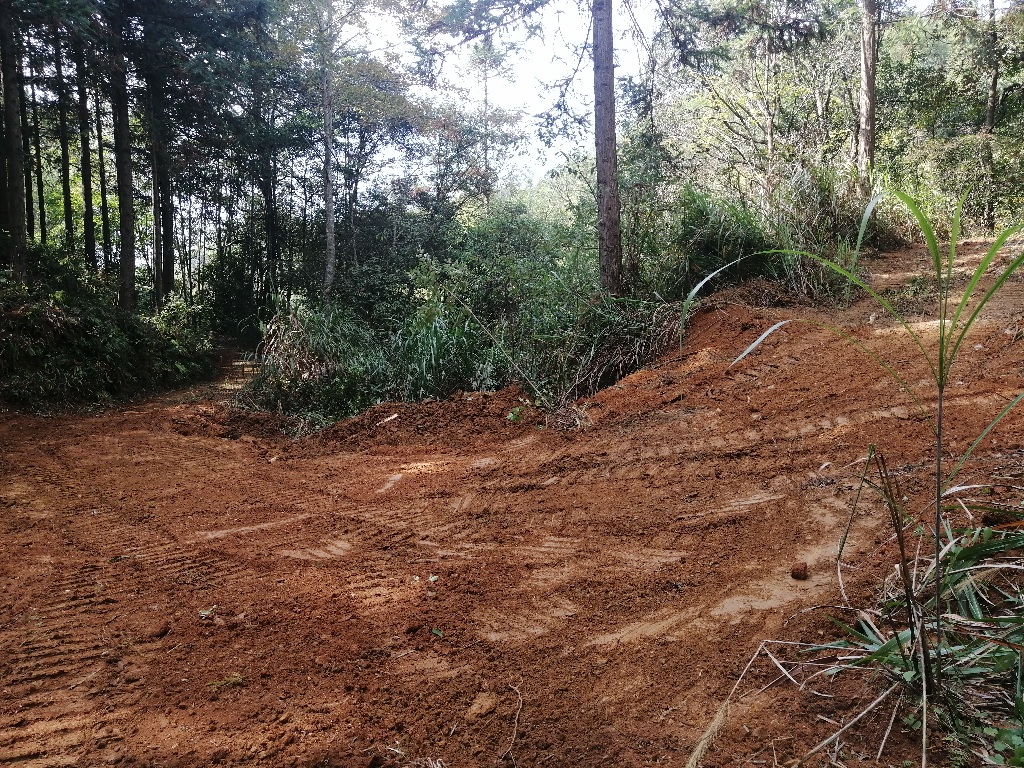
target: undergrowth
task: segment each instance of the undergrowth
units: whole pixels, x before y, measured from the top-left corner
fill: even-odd
[[[155,390],[188,384],[212,369],[212,349],[200,310],[174,302],[157,318],[142,317],[117,308],[114,286],[49,248],[36,247],[29,260],[32,267],[27,286],[12,279],[9,273],[0,272],[0,405],[25,410],[52,410],[91,404],[106,404]]]
[[[264,340],[258,351],[259,372],[244,394],[243,404],[303,417],[312,427],[357,414],[378,402],[444,399],[459,391],[492,390],[518,383],[551,412],[620,379],[653,360],[670,346],[677,332],[679,306],[598,296],[580,305],[577,312],[551,317],[524,314],[514,318],[485,322],[465,303],[437,298],[423,304],[398,331],[378,333],[337,307],[309,308],[299,304],[275,316],[264,328]]]

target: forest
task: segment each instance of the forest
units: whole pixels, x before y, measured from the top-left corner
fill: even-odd
[[[490,104],[486,95],[524,40],[550,33],[535,22],[543,3],[398,3],[261,0],[64,0],[5,0],[1,30],[4,104],[0,238],[2,342],[0,397],[11,406],[110,400],[187,380],[203,372],[214,332],[260,345],[261,374],[252,390],[252,405],[308,415],[318,425],[384,400],[419,399],[519,382],[554,410],[653,359],[679,331],[680,300],[706,276],[742,257],[709,284],[765,273],[809,299],[833,297],[841,286],[812,260],[773,251],[811,251],[851,267],[860,216],[875,190],[891,187],[909,192],[940,222],[968,190],[965,224],[971,232],[989,233],[1012,218],[1020,202],[1022,17],[1017,5],[954,3],[917,9],[897,4],[712,0],[658,4],[654,30],[631,29],[607,2],[580,9],[573,22],[594,29],[593,43],[575,52],[577,70],[552,85],[551,109],[537,118]],[[515,173],[518,157],[537,132],[575,147],[536,184]],[[912,218],[883,203],[872,219],[869,242],[894,244],[915,238]],[[614,81],[612,56],[627,37],[645,53],[644,72]],[[583,80],[598,111],[598,153],[588,131],[590,105],[565,98],[572,80]],[[444,62],[457,55],[466,63],[461,79],[484,89],[481,100],[454,86]],[[367,31],[385,17],[394,30],[392,45],[374,47]],[[604,85],[589,92],[590,60]]]

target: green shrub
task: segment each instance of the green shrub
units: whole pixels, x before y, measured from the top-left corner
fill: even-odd
[[[323,421],[353,415],[378,402],[388,399],[394,393],[395,364],[373,331],[349,314],[333,306],[311,307],[297,301],[263,325],[263,340],[257,351],[256,359],[260,366],[258,374],[246,389],[246,396],[253,407],[277,411],[287,414],[318,414]]]
[[[680,301],[706,275],[742,257],[742,263],[721,273],[718,284],[767,272],[769,265],[767,258],[755,255],[778,246],[757,215],[750,209],[734,201],[713,196],[688,185],[682,188],[667,208],[665,220],[650,224],[661,229],[661,236],[648,238],[659,240],[656,248],[650,249],[641,265],[637,295],[657,297],[665,301]]]
[[[181,386],[212,370],[210,339],[198,311],[175,307],[157,319],[139,317],[117,308],[114,287],[72,261],[62,258],[51,248],[35,248],[30,257],[31,269],[28,287],[13,280],[8,273],[0,273],[0,402],[9,408],[44,409],[90,403],[106,403],[131,397],[154,389]]]

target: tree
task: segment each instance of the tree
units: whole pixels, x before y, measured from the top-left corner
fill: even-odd
[[[75,231],[70,176],[71,172],[70,149],[70,139],[68,121],[67,86],[64,74],[62,36],[67,33],[61,29],[55,20],[50,26],[53,43],[53,60],[55,71],[54,85],[57,95],[58,122],[59,130],[58,134],[61,155],[60,168],[64,226],[64,249],[70,254],[75,248]]]
[[[125,19],[122,2],[109,6],[106,18],[110,51],[110,88],[114,138],[115,167],[119,222],[119,282],[118,301],[120,306],[126,309],[134,309],[136,302],[135,264],[136,250],[133,167],[130,122],[130,107],[127,82],[128,64],[125,54]]]
[[[21,134],[21,91],[19,82],[21,65],[21,58],[16,39],[15,12],[10,0],[3,0],[0,5],[0,75],[3,81],[3,112],[6,182],[5,219],[8,231],[7,253],[4,262],[10,265],[16,278],[22,281],[26,280],[26,268],[27,244],[23,144]]]
[[[81,39],[75,41],[73,53],[76,67],[77,95],[77,114],[79,125],[80,149],[80,163],[83,203],[83,244],[86,262],[96,271],[99,267],[96,245],[92,182],[92,167],[90,131],[90,118],[88,106],[87,71],[84,51]]]
[[[617,146],[615,136],[615,94],[613,21],[614,0],[593,0],[590,10],[593,38],[595,147],[598,178],[597,191],[597,225],[599,244],[599,263],[602,287],[616,297],[623,293],[620,206],[617,184]],[[449,34],[464,43],[480,40],[491,41],[498,32],[529,21],[531,16],[548,4],[549,0],[458,0],[435,11],[428,19],[424,29],[428,35]],[[436,47],[425,46],[432,57],[437,57],[440,52]]]
[[[326,7],[319,30],[321,45],[320,55],[322,111],[323,169],[325,236],[325,267],[323,289],[324,295],[330,295],[334,282],[337,264],[335,236],[334,137],[333,67],[338,37],[338,31],[335,24],[334,0],[326,0]]]
[[[858,164],[861,195],[867,197],[871,190],[871,175],[875,160],[876,104],[876,76],[878,53],[877,31],[878,27],[878,9],[877,0],[862,0],[862,20],[860,54],[861,58],[861,76],[859,96]]]
[[[593,40],[594,100],[597,187],[599,261],[602,286],[614,297],[623,294],[622,269],[622,248],[618,180],[615,111],[614,44],[613,31],[613,0],[593,0],[592,14]]]

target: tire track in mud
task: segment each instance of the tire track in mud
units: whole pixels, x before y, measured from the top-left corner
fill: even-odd
[[[18,702],[17,713],[0,723],[0,764],[15,763],[33,767],[79,765],[74,753],[96,743],[96,733],[112,727],[124,713],[102,713],[91,701],[112,688],[133,684],[132,676],[162,650],[160,639],[170,628],[150,614],[155,630],[142,627],[154,588],[159,596],[177,587],[201,591],[231,588],[249,577],[252,571],[241,562],[161,536],[150,529],[145,532],[112,519],[113,511],[95,509],[61,514],[62,530],[76,540],[106,550],[99,563],[86,563],[50,586],[48,599],[33,605],[22,623],[0,633],[0,645],[8,649],[3,680],[4,695]],[[121,662],[117,640],[118,635],[123,645],[130,642],[133,660],[129,667]],[[90,716],[68,717],[79,708],[91,711]],[[116,741],[109,733],[99,738],[104,744]],[[96,622],[103,624],[103,631],[96,633]]]
[[[775,365],[759,365],[705,387],[696,354],[686,361],[696,386],[678,406],[679,375],[645,400],[666,406],[634,407],[629,381],[609,407],[609,422],[575,434],[530,433],[513,440],[455,448],[377,447],[377,452],[303,455],[301,445],[272,453],[255,444],[147,433],[124,417],[117,440],[71,434],[73,454],[53,441],[21,477],[38,485],[17,494],[46,498],[54,524],[68,539],[54,582],[18,623],[1,631],[8,707],[0,717],[0,760],[34,766],[99,764],[105,745],[123,743],[135,755],[170,760],[170,743],[145,751],[165,726],[158,708],[204,698],[196,707],[243,709],[260,694],[352,701],[352,715],[380,711],[369,730],[394,740],[399,720],[420,744],[437,745],[435,732],[444,735],[451,751],[432,753],[455,765],[482,762],[473,745],[455,748],[461,732],[476,729],[481,742],[507,743],[511,709],[471,723],[463,715],[484,680],[497,692],[525,673],[523,724],[531,730],[519,764],[539,764],[527,743],[560,744],[578,720],[588,719],[588,735],[574,737],[577,750],[590,739],[609,755],[629,742],[641,763],[658,761],[657,739],[703,727],[704,706],[735,666],[716,640],[742,619],[731,640],[736,649],[763,626],[777,628],[792,604],[806,605],[829,585],[831,574],[812,567],[812,579],[798,584],[788,576],[793,558],[825,561],[848,493],[841,469],[823,467],[837,432],[868,424],[917,430],[910,407],[874,407],[850,400],[829,411],[829,382],[815,381],[805,408],[795,396],[774,416],[766,383],[788,386]],[[179,640],[147,636],[137,620],[159,616],[150,606],[174,599],[185,605],[195,640],[206,629],[221,633],[180,658],[208,661],[188,691],[166,646]],[[253,753],[254,740],[284,739],[274,715],[262,725],[239,716],[226,740],[232,761],[284,766],[269,750]],[[271,624],[244,636],[197,621],[194,609],[222,602],[246,604],[255,591],[263,595],[253,610]],[[238,663],[275,676],[210,705],[204,680],[218,680]],[[679,689],[702,689],[684,723],[646,724],[649,711],[682,706]],[[129,712],[138,689],[125,677],[166,674],[173,685]],[[957,407],[985,405],[994,395],[958,394]],[[128,640],[134,654],[110,664],[104,654]],[[180,478],[206,464],[205,480],[190,488]],[[134,717],[144,734],[107,734]],[[91,497],[73,478],[95,473]],[[138,457],[125,457],[133,434],[141,440]],[[342,690],[321,694],[318,675]],[[772,362],[800,367],[800,355]],[[431,627],[444,628],[444,642],[431,636]],[[400,702],[385,706],[383,691]]]

